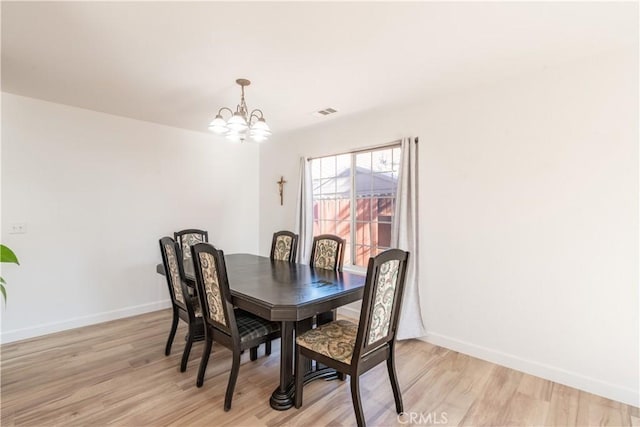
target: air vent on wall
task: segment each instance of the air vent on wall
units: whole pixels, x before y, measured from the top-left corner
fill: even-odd
[[[312,113],[313,116],[318,117],[323,117],[337,112],[337,110],[333,108],[329,107],[326,108]]]

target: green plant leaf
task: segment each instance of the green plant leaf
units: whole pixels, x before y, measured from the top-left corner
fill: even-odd
[[[4,278],[0,277],[0,284],[6,284],[6,280],[5,282]]]
[[[7,263],[14,263],[19,265],[19,263],[17,257],[13,251],[7,247],[3,245],[0,244],[0,262]]]
[[[2,293],[5,303],[6,304],[7,297],[6,292],[4,285],[0,284],[0,293]]]

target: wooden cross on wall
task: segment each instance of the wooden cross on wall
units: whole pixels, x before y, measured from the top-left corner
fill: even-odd
[[[284,184],[288,181],[285,181],[283,177],[282,175],[280,179],[277,183],[279,186],[279,191],[280,201],[281,207],[283,204],[283,194]]]

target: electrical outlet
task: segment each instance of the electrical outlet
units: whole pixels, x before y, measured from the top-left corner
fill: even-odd
[[[25,234],[27,231],[27,227],[26,223],[13,223],[15,224],[11,224],[9,232],[9,234]]]

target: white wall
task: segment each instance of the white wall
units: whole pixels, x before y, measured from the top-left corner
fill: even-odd
[[[639,372],[638,259],[638,60],[636,49],[558,66],[543,65],[529,75],[428,98],[421,104],[331,120],[324,124],[286,135],[260,149],[260,253],[267,254],[272,232],[282,228],[293,230],[299,155],[318,156],[389,142],[403,136],[419,136],[421,280],[424,312],[429,332],[428,341],[618,400],[638,405]],[[288,181],[284,207],[279,206],[276,182],[281,173]]]
[[[258,147],[231,143],[203,134],[2,93],[2,242],[15,250],[22,265],[3,265],[2,276],[7,280],[8,300],[2,311],[2,341],[6,342],[69,328],[149,311],[169,306],[167,284],[154,270],[160,261],[158,238],[184,228],[208,229],[211,242],[228,252],[256,252],[258,224]],[[27,223],[27,234],[8,234],[12,223]]]

